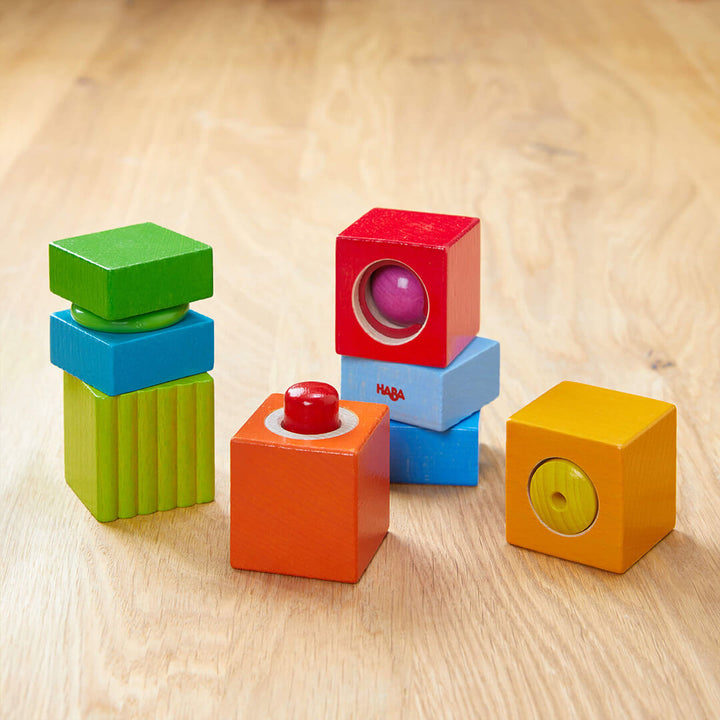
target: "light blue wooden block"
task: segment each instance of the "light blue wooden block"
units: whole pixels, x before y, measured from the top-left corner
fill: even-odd
[[[444,432],[438,432],[390,420],[390,481],[397,483],[472,486],[477,485],[479,470],[479,449],[480,413],[477,412]]]
[[[112,333],[92,331],[80,325],[72,318],[70,309],[50,315],[50,351],[52,363],[107,395],[119,395],[181,378],[206,372],[214,367],[214,325],[212,319],[190,310],[180,322],[157,331],[138,333]]]
[[[499,395],[500,373],[500,347],[497,341],[477,336],[446,368],[438,368],[387,362],[347,356],[342,357],[341,395],[342,399],[384,403],[388,405],[391,419],[401,422],[437,431],[444,431],[479,410]]]

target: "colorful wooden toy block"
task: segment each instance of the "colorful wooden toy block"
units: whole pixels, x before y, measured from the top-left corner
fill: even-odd
[[[231,515],[230,560],[234,568],[354,583],[358,581],[386,535],[389,525],[389,416],[385,405],[337,400],[337,391],[324,384],[309,383],[299,390],[294,385],[285,396],[273,393],[235,435],[231,442]],[[336,414],[340,423],[338,428],[334,419]]]
[[[562,382],[509,418],[507,426],[506,493],[506,536],[509,543],[618,573],[624,572],[673,529],[675,522],[676,474],[676,408],[670,403],[572,382]]]
[[[57,241],[50,244],[49,253],[50,288],[52,292],[75,303],[81,308],[108,320],[122,319],[180,305],[211,296],[213,288],[212,251],[210,246],[151,223],[144,223]]]
[[[180,322],[153,332],[125,333],[96,332],[80,325],[72,318],[70,309],[51,314],[50,331],[51,362],[106,394],[115,395],[131,392],[160,383],[209,371],[214,365],[214,325],[212,319],[190,310]]]
[[[478,485],[479,467],[479,447],[480,413],[477,412],[444,432],[438,432],[390,420],[390,481],[396,483],[429,484],[437,485],[474,486]]]
[[[64,373],[65,463],[66,481],[96,519],[102,522],[212,501],[214,497],[214,420],[213,379],[206,374],[175,380],[127,394],[108,396],[68,373]]]
[[[214,325],[211,319],[189,310],[188,302],[212,295],[212,248],[149,222],[51,243],[50,250],[50,289],[73,303],[70,309],[50,315],[51,362],[64,370],[65,473],[67,482],[98,521],[108,521],[214,500],[214,447],[213,380],[205,373],[214,366]]]
[[[439,368],[366,359],[347,356],[342,357],[342,375],[341,394],[344,399],[386,403],[390,410],[390,419],[440,432],[447,430],[495,399],[499,395],[500,372],[500,350],[498,341],[477,337],[446,367]]]
[[[336,349],[339,354],[399,363],[446,367],[468,344],[480,329],[480,226],[477,218],[375,208],[338,235],[336,246]]]

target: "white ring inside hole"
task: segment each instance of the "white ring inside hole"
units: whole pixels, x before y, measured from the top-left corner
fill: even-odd
[[[351,298],[354,315],[365,332],[376,341],[386,345],[402,345],[416,338],[424,330],[430,316],[430,301],[426,286],[422,279],[411,267],[406,264],[390,258],[384,258],[371,263],[358,273],[352,288]],[[387,265],[391,265],[405,268],[414,274],[423,287],[427,304],[427,313],[424,321],[419,329],[411,335],[397,338],[386,335],[369,323],[363,311],[359,298],[361,284],[366,274]],[[366,300],[370,311],[378,321],[386,324],[390,328],[399,328],[403,327],[391,322],[380,313],[377,309],[371,294],[367,291]],[[370,287],[368,282],[366,290]]]
[[[317,434],[305,434],[292,432],[285,429],[282,425],[282,421],[284,417],[284,408],[281,408],[269,414],[265,420],[265,427],[272,432],[277,435],[289,438],[306,440],[327,439],[343,435],[351,431],[357,427],[359,423],[359,418],[355,413],[340,406],[339,411],[340,427],[335,430],[329,432]]]

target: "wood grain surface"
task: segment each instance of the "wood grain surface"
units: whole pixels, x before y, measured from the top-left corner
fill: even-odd
[[[10,718],[717,718],[720,692],[720,3],[670,0],[206,0],[67,1],[17,0],[0,5],[1,451],[0,548],[0,716]],[[478,216],[483,220],[482,334],[502,342],[502,395],[483,412],[481,476],[478,488],[394,486],[391,498],[391,533],[357,586],[237,571],[229,565],[229,439],[266,396],[304,378],[339,383],[339,358],[334,354],[333,267],[335,233],[376,205]],[[47,244],[53,240],[149,219],[214,246],[216,295],[193,306],[216,320],[216,503],[103,525],[96,522],[64,483],[62,459],[62,375],[48,359],[48,315],[67,304],[48,292]],[[678,406],[678,517],[676,530],[623,577],[507,546],[504,537],[504,437],[507,416],[563,378],[665,399]]]

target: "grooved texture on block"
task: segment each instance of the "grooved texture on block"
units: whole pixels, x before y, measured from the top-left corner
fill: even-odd
[[[207,374],[197,375],[116,396],[108,396],[68,373],[64,373],[65,471],[67,482],[96,519],[103,522],[212,501],[214,496],[214,380]]]
[[[121,319],[210,297],[213,291],[212,248],[207,245],[152,223],[144,223],[56,241],[49,245],[50,291],[108,320]]]

